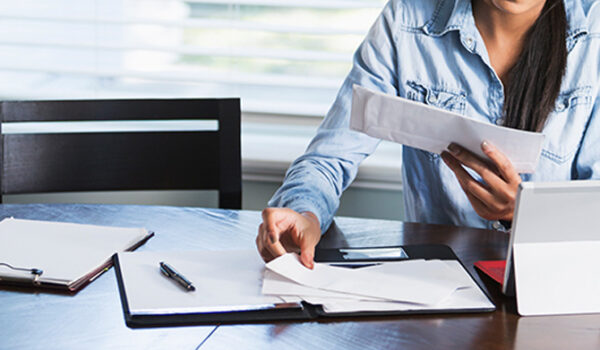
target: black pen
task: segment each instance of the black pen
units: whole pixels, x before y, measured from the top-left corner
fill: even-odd
[[[195,289],[191,281],[190,281],[178,272],[165,262],[159,262],[160,270],[162,274],[178,283],[181,286],[187,291],[194,291]]]

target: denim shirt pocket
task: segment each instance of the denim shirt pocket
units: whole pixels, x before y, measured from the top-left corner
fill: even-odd
[[[419,102],[452,112],[459,114],[465,114],[466,94],[463,92],[454,90],[441,86],[433,86],[429,84],[425,84],[410,80],[406,82],[406,98],[415,101]],[[434,161],[439,159],[441,155],[421,150],[418,152],[424,152],[430,160]]]
[[[542,150],[541,156],[559,165],[563,164],[573,158],[578,149],[592,102],[591,86],[582,86],[565,92],[561,92],[555,103],[555,107],[549,116],[543,131],[546,136],[546,141]]]
[[[465,110],[466,96],[465,92],[455,91],[446,87],[436,86],[432,86],[412,81],[407,81],[406,98],[452,112],[460,114],[464,114]]]

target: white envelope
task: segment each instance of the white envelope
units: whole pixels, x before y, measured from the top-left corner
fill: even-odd
[[[267,295],[275,295],[280,297],[285,296],[297,296],[305,300],[309,298],[329,298],[337,300],[340,299],[357,301],[362,300],[381,301],[384,299],[380,299],[356,295],[314,288],[299,284],[285,277],[267,269],[265,269],[262,287],[262,294]]]
[[[440,275],[453,273],[445,264],[437,265],[438,271],[432,277],[430,273],[418,273],[429,271],[429,267],[422,264],[411,264],[412,268],[419,271],[414,274],[393,274],[378,272],[374,269],[365,270],[361,269],[350,269],[331,266],[321,263],[316,263],[313,270],[308,269],[300,263],[298,255],[293,253],[288,253],[266,264],[266,268],[303,286],[352,295],[386,300],[420,304],[435,305],[448,297],[457,289],[465,286],[462,280],[439,278]]]
[[[375,266],[361,268],[362,272],[374,272],[378,274],[387,274],[391,277],[376,286],[380,289],[394,289],[394,276],[402,276],[431,282],[430,287],[434,284],[440,286],[449,285],[460,286],[445,298],[434,304],[420,304],[412,302],[395,301],[321,289],[297,283],[268,269],[265,272],[263,283],[263,294],[277,295],[285,300],[289,296],[294,296],[314,305],[321,305],[326,312],[331,314],[344,313],[383,311],[482,309],[494,307],[477,286],[459,262],[455,260],[448,261],[436,260],[410,260],[401,262],[388,262]],[[312,277],[308,276],[301,277],[289,266],[283,269],[280,265],[278,270],[283,273],[292,275],[309,284],[316,285],[319,278],[325,278],[335,279],[331,275],[327,276]],[[301,264],[289,256],[283,258],[286,262],[307,271],[309,275],[314,273],[300,265]],[[364,286],[369,281],[364,281],[363,286],[354,284],[353,292],[363,293],[370,293],[369,289]],[[408,286],[407,289],[411,289],[419,295],[426,291],[412,289],[416,286]],[[327,275],[330,271],[316,271],[316,274],[323,273]],[[354,279],[362,277],[357,274]],[[352,290],[343,288],[348,292]],[[350,270],[351,273],[358,270]]]
[[[351,129],[364,133],[370,136],[395,142],[412,147],[439,154],[446,149],[450,143],[456,143],[484,158],[486,157],[481,150],[481,142],[487,141],[494,145],[510,159],[517,172],[522,173],[533,173],[539,160],[544,138],[543,134],[502,127],[468,118],[461,115],[414,101],[369,90],[360,86],[354,85],[350,125]]]

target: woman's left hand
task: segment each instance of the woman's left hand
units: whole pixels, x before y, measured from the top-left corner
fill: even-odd
[[[501,220],[512,221],[517,191],[521,179],[508,158],[488,142],[484,141],[481,146],[482,150],[490,160],[485,160],[456,144],[452,144],[447,147],[450,152],[443,151],[441,157],[454,173],[474,209],[478,215],[487,220]],[[484,182],[476,181],[462,166],[470,168],[481,176]]]

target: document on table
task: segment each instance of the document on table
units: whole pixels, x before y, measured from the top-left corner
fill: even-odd
[[[282,298],[261,293],[261,282],[263,277],[264,263],[255,249],[235,251],[203,251],[149,252],[118,253],[119,267],[130,313],[138,315],[227,312],[236,311],[241,312],[274,309],[282,306],[281,304],[299,302],[297,297]],[[193,292],[182,291],[181,287],[161,274],[159,267],[160,261],[165,261],[192,282],[197,289]],[[298,307],[297,305],[282,305],[292,307]]]
[[[93,279],[109,265],[111,257],[116,252],[134,249],[154,234],[143,228],[129,228],[19,219],[9,218],[0,221],[0,264],[0,283],[17,283],[32,286],[58,288],[74,291]],[[29,270],[33,268],[42,270],[41,275],[35,276]]]
[[[296,297],[312,304],[321,305],[326,313],[341,313],[371,311],[384,311],[489,308],[494,306],[481,291],[458,261],[428,260],[410,260],[399,262],[388,262],[378,265],[354,269],[332,266],[318,262],[311,271],[300,264],[297,254],[287,254],[267,264],[262,287],[263,294],[284,297]]]
[[[412,147],[439,154],[451,143],[456,143],[478,155],[485,158],[480,146],[483,141],[488,141],[505,154],[519,173],[533,173],[539,160],[544,138],[544,134],[513,129],[479,121],[438,108],[410,100],[377,92],[355,85],[353,89],[353,95],[350,128],[374,137],[395,142]]]

